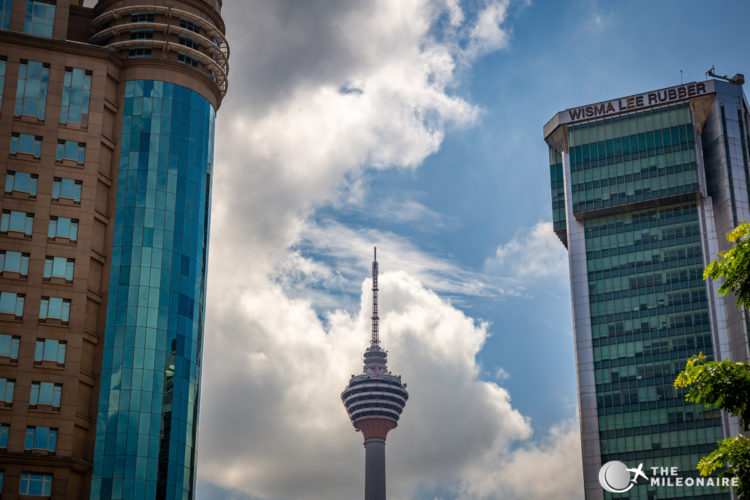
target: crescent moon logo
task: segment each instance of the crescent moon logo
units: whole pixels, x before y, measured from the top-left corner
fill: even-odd
[[[630,473],[627,469],[626,464],[618,461],[611,461],[604,464],[599,471],[599,482],[603,489],[612,493],[623,493],[629,491],[635,484],[631,482]]]

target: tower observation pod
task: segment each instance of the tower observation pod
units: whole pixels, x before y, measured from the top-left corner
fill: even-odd
[[[347,412],[356,430],[362,432],[366,451],[365,500],[386,500],[385,475],[385,442],[388,432],[396,427],[409,395],[400,376],[392,375],[387,369],[387,352],[380,348],[378,308],[378,266],[375,248],[372,269],[373,302],[372,309],[372,334],[370,346],[365,350],[363,374],[353,375],[341,396]]]

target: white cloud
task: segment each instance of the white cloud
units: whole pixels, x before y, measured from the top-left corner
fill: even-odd
[[[214,369],[206,370],[201,416],[200,477],[262,499],[345,499],[361,495],[364,464],[361,436],[353,431],[339,398],[350,374],[361,371],[361,358],[369,333],[370,281],[362,283],[361,308],[354,317],[340,311],[329,314],[325,328],[306,301],[288,299],[278,287],[246,291],[234,301],[214,307],[212,340],[207,346]],[[408,499],[422,483],[440,487],[463,499],[495,499],[511,492],[527,499],[550,498],[549,492],[566,482],[565,475],[549,474],[549,485],[527,485],[520,478],[531,478],[539,463],[554,473],[570,465],[578,445],[568,448],[574,440],[562,431],[553,430],[548,443],[507,452],[512,443],[531,436],[530,422],[511,406],[509,393],[494,383],[480,380],[476,356],[487,337],[487,325],[474,321],[403,272],[385,272],[381,277],[381,328],[383,345],[389,350],[389,368],[407,383],[411,396],[399,426],[388,438],[389,498]]]
[[[493,272],[504,272],[528,282],[528,278],[562,278],[567,276],[568,272],[567,254],[565,248],[553,231],[552,222],[540,222],[528,229],[519,230],[509,242],[500,245],[497,249],[495,258],[486,263],[486,267]]]
[[[507,46],[509,40],[507,31],[503,26],[506,17],[509,4],[509,0],[501,1],[488,4],[484,10],[480,12],[476,23],[471,31],[471,43],[469,46],[469,52],[474,56],[504,48]]]
[[[502,367],[497,367],[494,374],[494,378],[499,381],[503,381],[508,379],[510,378],[510,374]]]
[[[383,268],[400,269],[419,279],[427,287],[444,295],[459,296],[459,295],[497,297],[522,295],[523,291],[518,281],[511,278],[491,277],[461,268],[450,260],[426,253],[403,238],[392,233],[368,228],[357,230],[328,219],[319,224],[309,224],[301,234],[301,243],[310,248],[315,249],[318,254],[334,261],[336,279],[348,278],[348,286],[352,289],[361,278],[362,270],[368,268],[372,255],[372,246],[375,241],[379,247],[378,257]],[[326,285],[335,288],[342,282],[334,283],[330,281]]]
[[[493,498],[474,484],[482,476],[493,475],[500,459],[513,461],[509,447],[531,435],[530,421],[513,408],[507,391],[495,383],[481,380],[476,356],[487,336],[487,325],[473,320],[436,294],[504,295],[517,292],[517,280],[495,280],[461,269],[445,257],[430,256],[397,236],[372,229],[355,230],[334,222],[310,223],[312,211],[326,203],[355,203],[365,195],[360,173],[367,168],[415,168],[439,147],[449,127],[472,125],[480,111],[450,90],[457,84],[456,68],[469,64],[474,56],[507,45],[503,24],[507,2],[488,2],[476,20],[468,20],[459,3],[448,0],[333,0],[311,3],[292,0],[225,2],[224,13],[232,46],[231,90],[218,115],[199,450],[199,478],[262,500],[346,499],[362,495],[364,458],[360,437],[353,431],[338,396],[352,373],[359,371],[368,331],[369,295],[360,277],[368,271],[372,241],[382,247],[382,331],[392,370],[403,375],[412,393],[403,421],[388,441],[389,487],[390,498],[409,499],[421,485],[443,489],[463,498]],[[361,305],[352,313],[339,310],[336,296],[327,291],[361,286]],[[447,14],[452,31],[439,40],[431,33],[432,24]],[[407,219],[437,217],[415,204],[405,203]]]
[[[468,486],[462,497],[466,499],[540,500],[553,498],[557,500],[580,500],[584,498],[582,487],[583,481],[580,440],[577,421],[568,421],[554,427],[540,444],[524,446],[511,453],[499,458],[495,469],[485,474],[476,474],[467,482]]]

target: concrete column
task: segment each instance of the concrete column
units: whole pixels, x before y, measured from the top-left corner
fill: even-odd
[[[366,451],[365,495],[365,500],[386,500],[385,466],[385,440],[378,438],[370,438],[364,444]]]

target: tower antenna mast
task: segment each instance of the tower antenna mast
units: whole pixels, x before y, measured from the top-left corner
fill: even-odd
[[[379,328],[378,305],[378,273],[377,252],[377,248],[374,246],[374,259],[372,263],[372,294],[373,300],[371,321],[372,319],[372,331],[371,346],[379,346]]]

